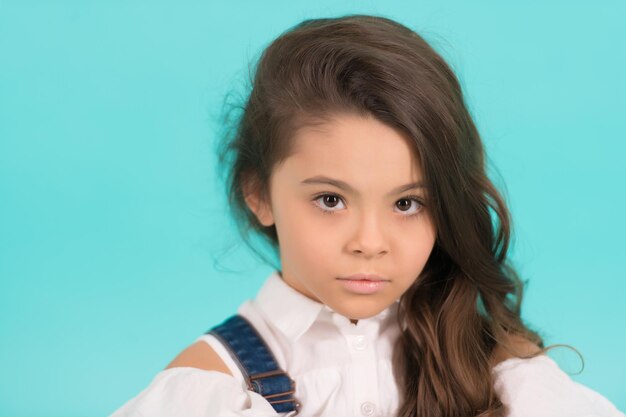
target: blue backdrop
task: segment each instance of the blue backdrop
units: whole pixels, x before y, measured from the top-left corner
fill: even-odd
[[[626,135],[626,1],[539,1],[507,2],[479,1],[281,1],[211,2],[189,1],[4,1],[0,3],[0,416],[106,416],[139,392],[184,347],[254,294],[270,271],[241,244],[228,215],[223,189],[217,179],[213,146],[222,128],[219,119],[225,94],[242,89],[249,64],[276,35],[303,19],[355,13],[378,14],[398,20],[421,33],[447,59],[459,77],[488,151],[494,180],[506,194],[514,219],[513,257],[523,278],[529,280],[522,315],[551,343],[567,343],[577,348],[585,358],[584,372],[571,376],[602,394],[626,411],[626,334],[624,330],[626,275],[622,266],[626,223],[620,211],[626,202],[624,151]],[[566,372],[580,371],[579,357],[564,348],[552,352]]]

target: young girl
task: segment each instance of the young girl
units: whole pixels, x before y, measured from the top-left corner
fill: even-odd
[[[387,18],[352,14],[341,18],[306,20],[280,36],[263,53],[256,69],[253,87],[236,130],[220,157],[228,172],[230,201],[244,233],[249,228],[265,236],[278,252],[282,266],[271,273],[255,299],[242,304],[235,315],[196,340],[155,377],[149,386],[115,412],[112,417],[308,416],[533,417],[624,417],[604,396],[570,379],[547,354],[541,337],[523,323],[520,314],[522,283],[506,260],[511,224],[505,203],[486,175],[483,145],[465,104],[457,78],[441,57],[417,33]]]

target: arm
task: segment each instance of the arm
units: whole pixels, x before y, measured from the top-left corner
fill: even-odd
[[[280,417],[265,398],[255,392],[246,389],[231,373],[215,351],[205,343],[199,341],[186,348],[163,370],[155,376],[150,385],[112,414],[110,417],[172,417],[176,416],[195,417]]]

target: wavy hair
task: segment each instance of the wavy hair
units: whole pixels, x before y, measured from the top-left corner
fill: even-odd
[[[523,283],[507,259],[511,227],[510,216],[502,197],[486,174],[484,149],[478,132],[466,106],[459,82],[443,58],[418,33],[395,21],[381,16],[347,15],[342,17],[305,20],[281,34],[262,53],[254,71],[251,90],[231,131],[225,137],[219,154],[220,170],[226,174],[228,197],[244,236],[250,230],[260,233],[277,249],[278,241],[275,226],[262,226],[245,203],[244,186],[253,186],[263,198],[269,199],[269,180],[273,167],[289,156],[294,132],[305,125],[323,122],[339,112],[369,115],[406,134],[421,161],[437,235],[435,245],[421,274],[400,299],[398,319],[403,328],[394,350],[394,372],[401,394],[399,417],[434,417],[503,416],[507,411],[495,391],[492,370],[495,348],[516,357],[530,357],[546,352],[542,338],[521,320]],[[541,349],[530,356],[525,356],[511,341],[513,336],[533,343]]]

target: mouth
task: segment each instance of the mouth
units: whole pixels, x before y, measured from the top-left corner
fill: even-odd
[[[346,277],[339,277],[337,279],[345,289],[349,292],[357,294],[374,294],[384,289],[389,284],[390,280],[376,275],[360,274],[357,274]]]
[[[338,277],[337,279],[341,280],[360,281],[390,281],[390,280],[378,275],[374,274],[370,274],[358,273],[360,274],[355,274],[345,277]]]

